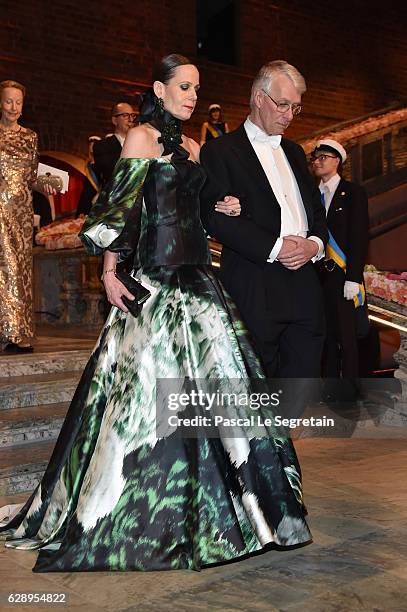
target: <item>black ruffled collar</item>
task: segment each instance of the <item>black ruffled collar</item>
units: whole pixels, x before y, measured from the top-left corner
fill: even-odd
[[[163,155],[167,155],[172,154],[176,156],[177,160],[187,159],[189,156],[188,152],[182,147],[182,122],[174,117],[160,105],[159,101],[153,90],[149,90],[142,95],[142,100],[140,108],[140,114],[136,121],[139,123],[149,123],[161,133],[158,142],[164,145]]]

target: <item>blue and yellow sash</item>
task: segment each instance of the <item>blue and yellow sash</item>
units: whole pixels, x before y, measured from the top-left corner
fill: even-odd
[[[99,181],[90,161],[86,165],[85,170],[85,174],[95,191],[99,191],[100,187]]]
[[[223,136],[224,134],[222,130],[214,125],[207,122],[207,126],[206,126],[208,130],[214,138],[216,138],[220,136]]]
[[[346,263],[347,259],[346,256],[341,249],[334,238],[331,232],[328,229],[329,233],[329,238],[328,243],[326,246],[326,253],[325,260],[329,260],[332,259],[346,274]],[[355,308],[364,305],[366,297],[365,292],[365,288],[363,283],[359,283],[359,292],[353,299]],[[325,200],[324,193],[321,192],[321,201],[325,209]]]

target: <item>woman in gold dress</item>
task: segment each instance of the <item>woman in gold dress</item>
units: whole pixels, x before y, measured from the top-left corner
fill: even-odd
[[[14,81],[7,80],[0,83],[0,231],[0,349],[8,353],[32,352],[31,342],[34,335],[32,304],[32,252],[33,228],[32,188],[45,193],[52,193],[47,186],[43,188],[36,183],[37,164],[37,134],[31,130],[20,126],[18,122],[22,112],[25,93],[24,86]]]

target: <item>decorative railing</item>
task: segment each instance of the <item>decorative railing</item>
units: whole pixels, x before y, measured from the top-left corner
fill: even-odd
[[[403,107],[385,111],[379,111],[372,115],[336,125],[328,129],[318,131],[311,136],[300,141],[307,155],[313,150],[317,141],[324,138],[332,138],[340,142],[347,150],[348,160],[344,168],[344,177],[363,185],[370,197],[380,194],[406,182],[407,178],[407,107]]]

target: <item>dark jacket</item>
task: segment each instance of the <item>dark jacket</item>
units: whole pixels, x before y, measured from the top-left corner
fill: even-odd
[[[361,283],[363,279],[363,270],[367,254],[368,240],[368,200],[365,190],[357,184],[341,179],[335,192],[328,211],[327,220],[328,227],[338,245],[346,256],[347,260],[345,280]]]
[[[95,142],[93,147],[94,163],[96,173],[100,178],[102,187],[104,187],[109,180],[112,174],[117,161],[121,154],[122,147],[116,136],[112,135],[100,141]]]
[[[255,264],[264,265],[280,233],[281,225],[281,209],[265,173],[247,136],[243,124],[237,130],[207,143],[202,147],[200,158],[208,177],[201,199],[201,213],[203,221],[209,233],[223,244],[225,253],[232,250],[237,259],[246,259]],[[283,138],[281,144],[298,183],[307,217],[310,235],[318,236],[325,243],[328,238],[324,211],[321,202],[319,192],[308,170],[305,154],[300,146],[293,142]],[[226,195],[233,195],[240,198],[242,209],[241,216],[233,218],[215,212],[214,203]]]
[[[246,324],[256,336],[263,335],[271,308],[275,314],[277,304],[282,318],[295,302],[296,309],[312,316],[323,302],[316,272],[311,262],[292,273],[278,262],[271,264],[266,262],[281,231],[281,209],[263,169],[242,125],[236,131],[206,143],[202,148],[200,158],[208,178],[201,195],[201,218],[208,233],[223,244],[221,259],[220,277],[225,287],[235,301]],[[305,154],[298,144],[282,138],[282,147],[295,176],[303,201],[309,228],[308,235],[318,236],[325,244],[328,237],[325,214],[318,189],[308,170]],[[239,197],[242,209],[240,217],[232,217],[214,211],[214,203],[227,195]]]

